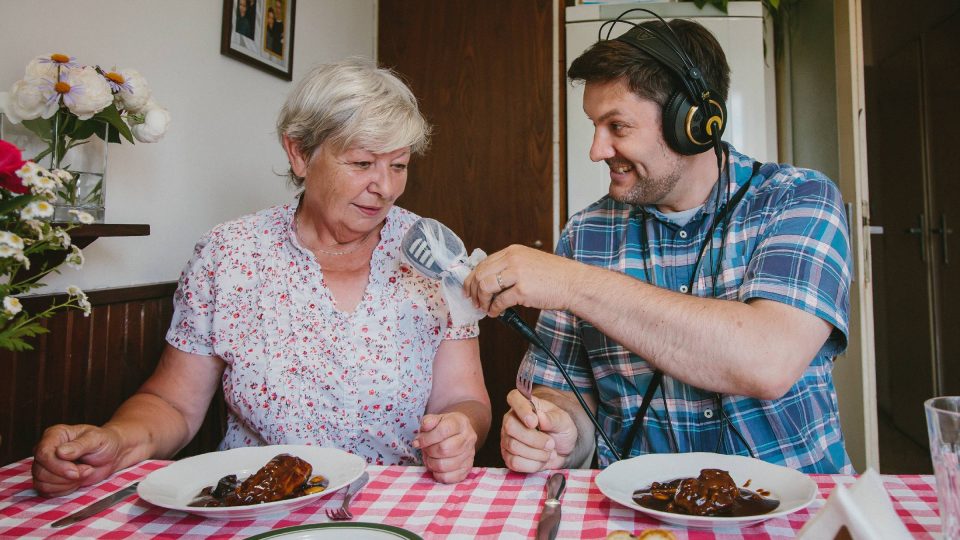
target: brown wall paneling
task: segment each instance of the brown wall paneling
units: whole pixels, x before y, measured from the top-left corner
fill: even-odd
[[[78,310],[62,311],[44,323],[51,333],[33,339],[34,350],[20,353],[0,351],[0,463],[8,463],[28,456],[45,428],[58,423],[78,423],[103,424],[124,400],[136,391],[153,370],[165,345],[164,337],[172,316],[172,297],[176,283],[150,285],[89,292],[93,311],[87,318]],[[205,423],[195,439],[179,455],[190,455],[214,449],[223,433],[225,408],[221,395],[214,399]],[[56,294],[25,299],[24,303],[31,312],[42,309],[58,298]]]
[[[553,85],[555,81],[552,53],[554,0],[490,0],[482,2],[463,0],[379,0],[378,59],[382,66],[393,68],[410,84],[435,132],[427,155],[412,160],[406,191],[397,203],[419,214],[440,220],[462,237],[468,249],[483,248],[488,254],[512,244],[534,245],[539,240],[542,250],[553,251]],[[475,464],[485,466],[503,466],[499,445],[500,424],[506,409],[506,394],[514,387],[517,368],[527,342],[497,321],[485,319],[480,322],[480,344],[485,380],[493,406],[493,423],[486,444],[480,449]],[[535,323],[538,311],[524,308],[518,311],[529,324]]]

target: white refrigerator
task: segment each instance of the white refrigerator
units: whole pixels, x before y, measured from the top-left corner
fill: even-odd
[[[683,18],[697,21],[713,33],[724,50],[731,69],[731,86],[727,102],[729,120],[722,140],[732,143],[737,150],[762,161],[776,161],[778,156],[772,26],[767,24],[761,2],[729,2],[727,15],[708,5],[702,10],[689,2],[649,2],[579,5],[566,8],[566,67],[587,48],[597,41],[601,24],[634,7],[650,9],[665,19]],[[583,85],[568,83],[566,89],[566,121],[567,217],[591,204],[607,193],[609,182],[609,170],[604,162],[592,163],[588,155],[594,128],[582,110]],[[629,21],[636,23],[654,18],[643,12],[629,14]],[[611,38],[630,30],[630,25],[617,23]]]

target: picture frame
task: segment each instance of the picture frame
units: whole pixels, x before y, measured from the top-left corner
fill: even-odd
[[[221,54],[286,80],[292,81],[296,0],[224,0],[221,39]]]

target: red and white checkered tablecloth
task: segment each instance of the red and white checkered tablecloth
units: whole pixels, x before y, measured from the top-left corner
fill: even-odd
[[[437,484],[422,467],[369,467],[371,482],[356,496],[352,508],[356,521],[387,524],[403,528],[428,538],[533,538],[544,497],[544,486],[548,473],[525,475],[494,468],[475,468],[466,480],[456,485]],[[49,524],[167,465],[167,461],[148,461],[121,472],[95,486],[59,498],[49,499],[38,497],[31,487],[30,458],[0,468],[0,538],[167,538],[172,539],[243,538],[278,528],[328,521],[323,508],[340,504],[340,497],[335,494],[286,515],[228,521],[212,520],[155,507],[132,495],[101,514],[61,529],[52,529]],[[813,475],[821,494],[809,508],[744,529],[700,530],[669,527],[604,497],[593,482],[597,470],[569,470],[558,538],[603,538],[611,531],[619,529],[635,531],[651,528],[671,529],[678,539],[754,539],[793,538],[838,483],[850,484],[855,480],[849,476]],[[908,530],[917,538],[936,538],[940,530],[933,476],[882,476],[883,482]]]

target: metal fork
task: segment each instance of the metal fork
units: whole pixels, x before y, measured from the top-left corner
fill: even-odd
[[[369,480],[369,474],[365,471],[360,477],[349,485],[347,489],[342,503],[340,507],[336,509],[326,509],[326,514],[329,519],[335,521],[343,521],[350,520],[354,517],[349,508],[351,502],[353,498],[366,484]]]
[[[533,388],[533,379],[535,368],[533,364],[529,362],[523,362],[517,373],[516,380],[516,388],[520,391],[522,395],[530,401],[534,413],[537,414],[537,409],[533,400],[533,396],[532,392]]]

